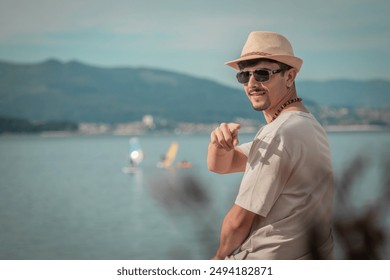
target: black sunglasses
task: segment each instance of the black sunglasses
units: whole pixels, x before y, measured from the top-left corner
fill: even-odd
[[[236,74],[237,79],[239,83],[245,84],[249,82],[250,76],[252,74],[256,81],[259,82],[265,82],[269,80],[272,75],[279,73],[283,70],[281,69],[276,70],[262,69],[256,69],[258,70],[250,71],[241,71]]]

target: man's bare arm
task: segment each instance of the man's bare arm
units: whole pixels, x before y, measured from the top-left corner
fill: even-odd
[[[248,236],[250,232],[256,214],[245,209],[235,204],[234,204],[230,211],[226,214],[222,227],[220,237],[220,244],[215,256],[211,259],[217,260],[221,260],[232,254],[237,248],[239,248]]]

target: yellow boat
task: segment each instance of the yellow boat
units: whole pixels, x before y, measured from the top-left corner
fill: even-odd
[[[159,163],[158,166],[158,167],[163,168],[167,168],[171,167],[176,157],[178,150],[179,147],[177,142],[172,142],[167,152]]]

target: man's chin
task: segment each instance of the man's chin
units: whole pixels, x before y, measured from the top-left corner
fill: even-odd
[[[261,107],[260,108],[258,107],[253,106],[253,109],[256,111],[260,111],[258,112],[263,111],[265,110]]]
[[[266,110],[269,106],[269,103],[267,102],[261,103],[263,102],[259,103],[261,102],[253,102],[251,103],[254,110],[257,111],[262,111]]]
[[[265,105],[261,106],[252,105],[253,109],[256,111],[263,111],[267,109],[268,107],[267,105],[266,107],[266,103]]]

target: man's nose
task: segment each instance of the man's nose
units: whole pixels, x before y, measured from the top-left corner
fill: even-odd
[[[252,73],[249,75],[248,87],[249,86],[250,88],[251,84],[253,87],[253,85],[257,85],[258,83],[255,79]]]

